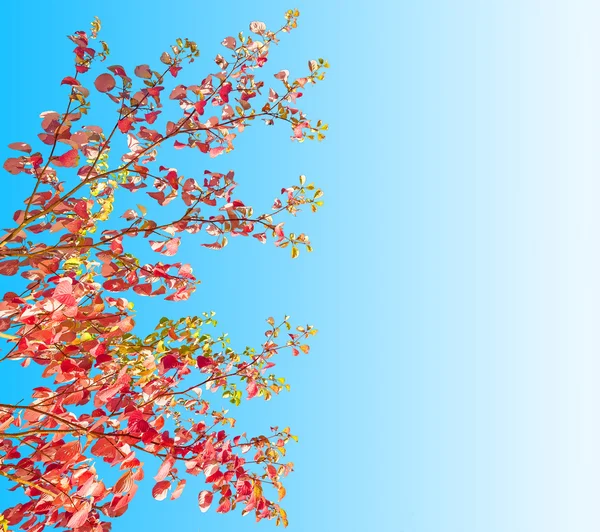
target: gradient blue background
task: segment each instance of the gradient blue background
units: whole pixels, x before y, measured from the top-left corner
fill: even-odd
[[[263,317],[288,313],[298,320],[314,322],[321,331],[308,358],[281,361],[281,370],[293,385],[292,392],[266,404],[251,402],[238,410],[245,429],[256,431],[288,422],[302,438],[291,454],[297,468],[288,485],[289,531],[476,532],[591,532],[600,529],[597,499],[600,471],[598,282],[600,91],[600,43],[597,2],[581,0],[435,0],[378,2],[299,2],[300,26],[271,56],[269,65],[303,73],[307,59],[324,55],[332,64],[328,80],[306,92],[305,108],[332,124],[326,143],[291,145],[283,128],[255,130],[239,139],[234,155],[198,164],[220,172],[234,167],[240,180],[240,197],[266,206],[278,188],[304,174],[324,187],[326,205],[318,215],[306,215],[294,222],[311,236],[316,251],[293,262],[279,250],[235,241],[219,255],[192,247],[182,250],[204,282],[192,302],[140,309],[148,325],[160,311],[172,316],[213,309],[239,346],[259,342]],[[2,8],[0,27],[3,109],[1,144],[32,139],[41,110],[62,109],[64,91],[57,84],[68,69],[71,45],[62,37],[99,15],[113,52],[109,63],[130,66],[153,60],[179,35],[196,39],[204,53],[197,71],[202,75],[225,35],[234,34],[255,19],[276,26],[288,4],[276,1],[215,3],[72,4],[53,2],[12,3]],[[155,503],[147,486],[113,530],[268,530],[272,526],[235,515],[199,514],[192,483],[179,501]],[[31,185],[5,173],[3,210],[10,212]],[[307,287],[286,296],[288,279],[304,280]],[[192,174],[195,160],[183,159],[168,163]],[[11,375],[2,367],[3,382]]]

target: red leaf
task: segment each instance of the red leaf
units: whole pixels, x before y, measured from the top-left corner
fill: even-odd
[[[152,290],[152,284],[146,283],[147,284],[143,284],[135,285],[133,288],[134,292],[140,295],[144,296],[148,296],[151,294]]]
[[[177,149],[182,149],[188,147],[188,144],[185,144],[177,140],[175,140],[174,143],[174,148]]]
[[[18,272],[19,266],[19,260],[15,259],[10,260],[6,261],[0,263],[0,275],[10,276],[14,275]]]
[[[218,513],[226,513],[230,511],[231,507],[231,502],[229,498],[224,498],[221,503],[218,507],[216,511]]]
[[[257,239],[262,243],[265,244],[267,240],[267,236],[265,232],[261,233],[253,234],[252,236]]]
[[[97,367],[101,364],[105,362],[113,360],[112,359],[112,358],[109,354],[105,353],[104,353],[97,356],[96,359],[94,366]]]
[[[212,502],[213,498],[213,493],[206,490],[204,490],[199,493],[198,498],[198,502],[201,512],[206,512],[209,508]]]
[[[125,71],[123,67],[119,65],[108,66],[107,68],[116,75],[122,78],[126,78],[129,79],[127,76]]]
[[[106,290],[113,292],[117,292],[124,291],[130,288],[127,282],[122,279],[111,279],[106,281],[103,285]]]
[[[229,94],[232,90],[233,88],[231,83],[227,82],[222,85],[222,86],[219,91],[219,94],[224,103],[228,103],[229,101]]]
[[[152,494],[155,499],[160,501],[166,499],[167,493],[171,486],[170,481],[164,480],[159,482],[154,486],[152,490]]]
[[[204,467],[204,473],[208,482],[210,482],[211,481],[207,479],[209,479],[219,471],[219,464],[217,463],[210,463]]]
[[[128,427],[133,431],[143,433],[147,432],[150,428],[150,426],[144,418],[142,413],[138,411],[134,411],[128,420]],[[164,480],[162,479],[156,479],[159,480]]]
[[[77,149],[71,149],[62,155],[54,158],[53,157],[52,161],[55,166],[62,167],[72,168],[77,166],[79,159],[79,155]]]
[[[111,90],[116,86],[116,82],[113,76],[107,73],[103,73],[97,77],[94,83],[95,87],[100,92],[107,92]]]
[[[204,113],[204,109],[206,105],[206,100],[200,100],[202,101],[195,102],[194,106],[196,110],[199,115],[203,115]]]
[[[170,369],[179,367],[181,364],[177,358],[174,355],[168,354],[161,359],[161,364],[165,371],[167,371]]]
[[[127,133],[129,131],[133,129],[133,119],[128,117],[129,118],[125,118],[118,121],[118,126],[119,130],[123,133]]]
[[[80,85],[79,81],[75,78],[70,76],[66,76],[61,82],[61,85],[67,84],[73,86],[78,86]]]
[[[146,120],[149,124],[153,124],[160,113],[160,111],[151,111],[153,112],[146,113],[144,116]]]
[[[202,356],[198,356],[197,359],[196,358],[199,369],[209,366],[213,364],[212,360],[206,357]]]

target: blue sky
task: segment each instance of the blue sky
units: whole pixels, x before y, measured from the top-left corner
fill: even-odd
[[[220,325],[239,345],[258,343],[264,317],[287,313],[320,329],[310,356],[280,363],[293,391],[267,404],[251,402],[238,410],[246,428],[257,431],[277,423],[291,425],[301,438],[292,455],[297,470],[287,483],[290,531],[474,532],[597,531],[597,485],[600,475],[598,411],[598,270],[599,127],[598,8],[591,0],[536,0],[383,2],[298,2],[300,25],[271,56],[272,67],[301,72],[309,58],[327,57],[332,65],[326,82],[306,92],[306,109],[332,125],[325,143],[291,145],[283,128],[258,130],[240,139],[233,155],[200,164],[217,172],[235,168],[241,197],[267,205],[279,188],[304,173],[325,190],[325,208],[296,221],[310,236],[316,251],[293,262],[279,250],[237,241],[218,254],[196,248],[181,250],[204,282],[192,301],[179,305],[154,305],[141,312],[149,324],[158,316],[216,310]],[[267,0],[214,6],[146,2],[143,7],[114,2],[78,5],[72,12],[48,2],[14,3],[4,9],[0,29],[4,109],[1,145],[34,137],[40,111],[62,107],[64,90],[57,85],[67,70],[71,48],[64,35],[87,26],[95,14],[104,22],[102,38],[111,44],[111,63],[131,66],[153,60],[179,35],[196,40],[203,52],[198,75],[218,51],[221,38],[246,28],[251,19],[277,25],[288,5]],[[126,516],[115,522],[114,530],[268,530],[272,526],[232,515],[199,514],[193,484],[179,501],[158,503],[142,491]],[[6,174],[2,226],[29,186]],[[291,298],[285,294],[288,279],[303,280]],[[171,164],[192,173],[195,161],[185,158]]]

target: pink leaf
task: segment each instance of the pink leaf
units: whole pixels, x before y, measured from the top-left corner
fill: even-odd
[[[26,143],[22,142],[16,142],[8,145],[9,148],[15,150],[30,153],[32,149],[30,145]]]
[[[152,78],[152,72],[149,66],[149,65],[144,64],[136,67],[134,71],[135,75],[141,78],[148,79]]]
[[[287,82],[289,75],[289,71],[287,70],[282,70],[273,76],[275,77],[275,78],[284,82],[284,83]]]
[[[24,167],[23,156],[18,158],[9,158],[4,162],[3,167],[5,170],[11,174],[16,175],[23,171],[24,171]]]
[[[250,23],[250,28],[249,26],[250,31],[256,34],[261,35],[266,31],[266,26],[264,22],[256,21],[254,21]]]
[[[171,470],[175,462],[175,460],[172,456],[168,456],[163,462],[158,470],[157,474],[154,478],[157,482],[164,480]]]
[[[248,383],[246,388],[248,395],[248,399],[251,399],[257,395],[258,391],[258,387],[256,381],[252,380],[248,380]]]
[[[171,496],[171,500],[175,500],[175,499],[179,498],[184,489],[186,485],[186,481],[187,480],[183,479],[178,482],[176,489],[173,492]]]
[[[178,250],[180,243],[181,239],[179,238],[171,238],[166,244],[166,249],[164,253],[163,254],[167,256],[172,256],[176,254]]]
[[[132,209],[128,209],[122,216],[122,218],[127,219],[125,220],[130,221],[135,219],[139,217],[138,213],[134,210]]]
[[[224,147],[214,147],[216,148],[211,148],[209,151],[209,156],[212,158],[214,158],[221,154],[222,154],[225,149]]]
[[[73,528],[75,529],[83,526],[87,520],[90,511],[90,507],[88,503],[85,503],[77,512],[72,515],[68,522],[66,526],[69,528]]]
[[[53,293],[54,299],[67,306],[72,306],[76,305],[76,298],[72,295],[73,289],[72,283],[69,279],[65,279],[58,284]]]
[[[221,44],[225,47],[231,49],[235,49],[236,41],[233,37],[226,37],[222,42]]]
[[[207,248],[210,249],[217,250],[222,249],[223,245],[219,242],[213,242],[215,243],[205,244],[201,244],[202,246]]]

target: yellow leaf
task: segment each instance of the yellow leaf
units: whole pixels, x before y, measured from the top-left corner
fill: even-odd
[[[278,491],[279,501],[280,501],[285,497],[286,493],[285,487],[281,486]]]

